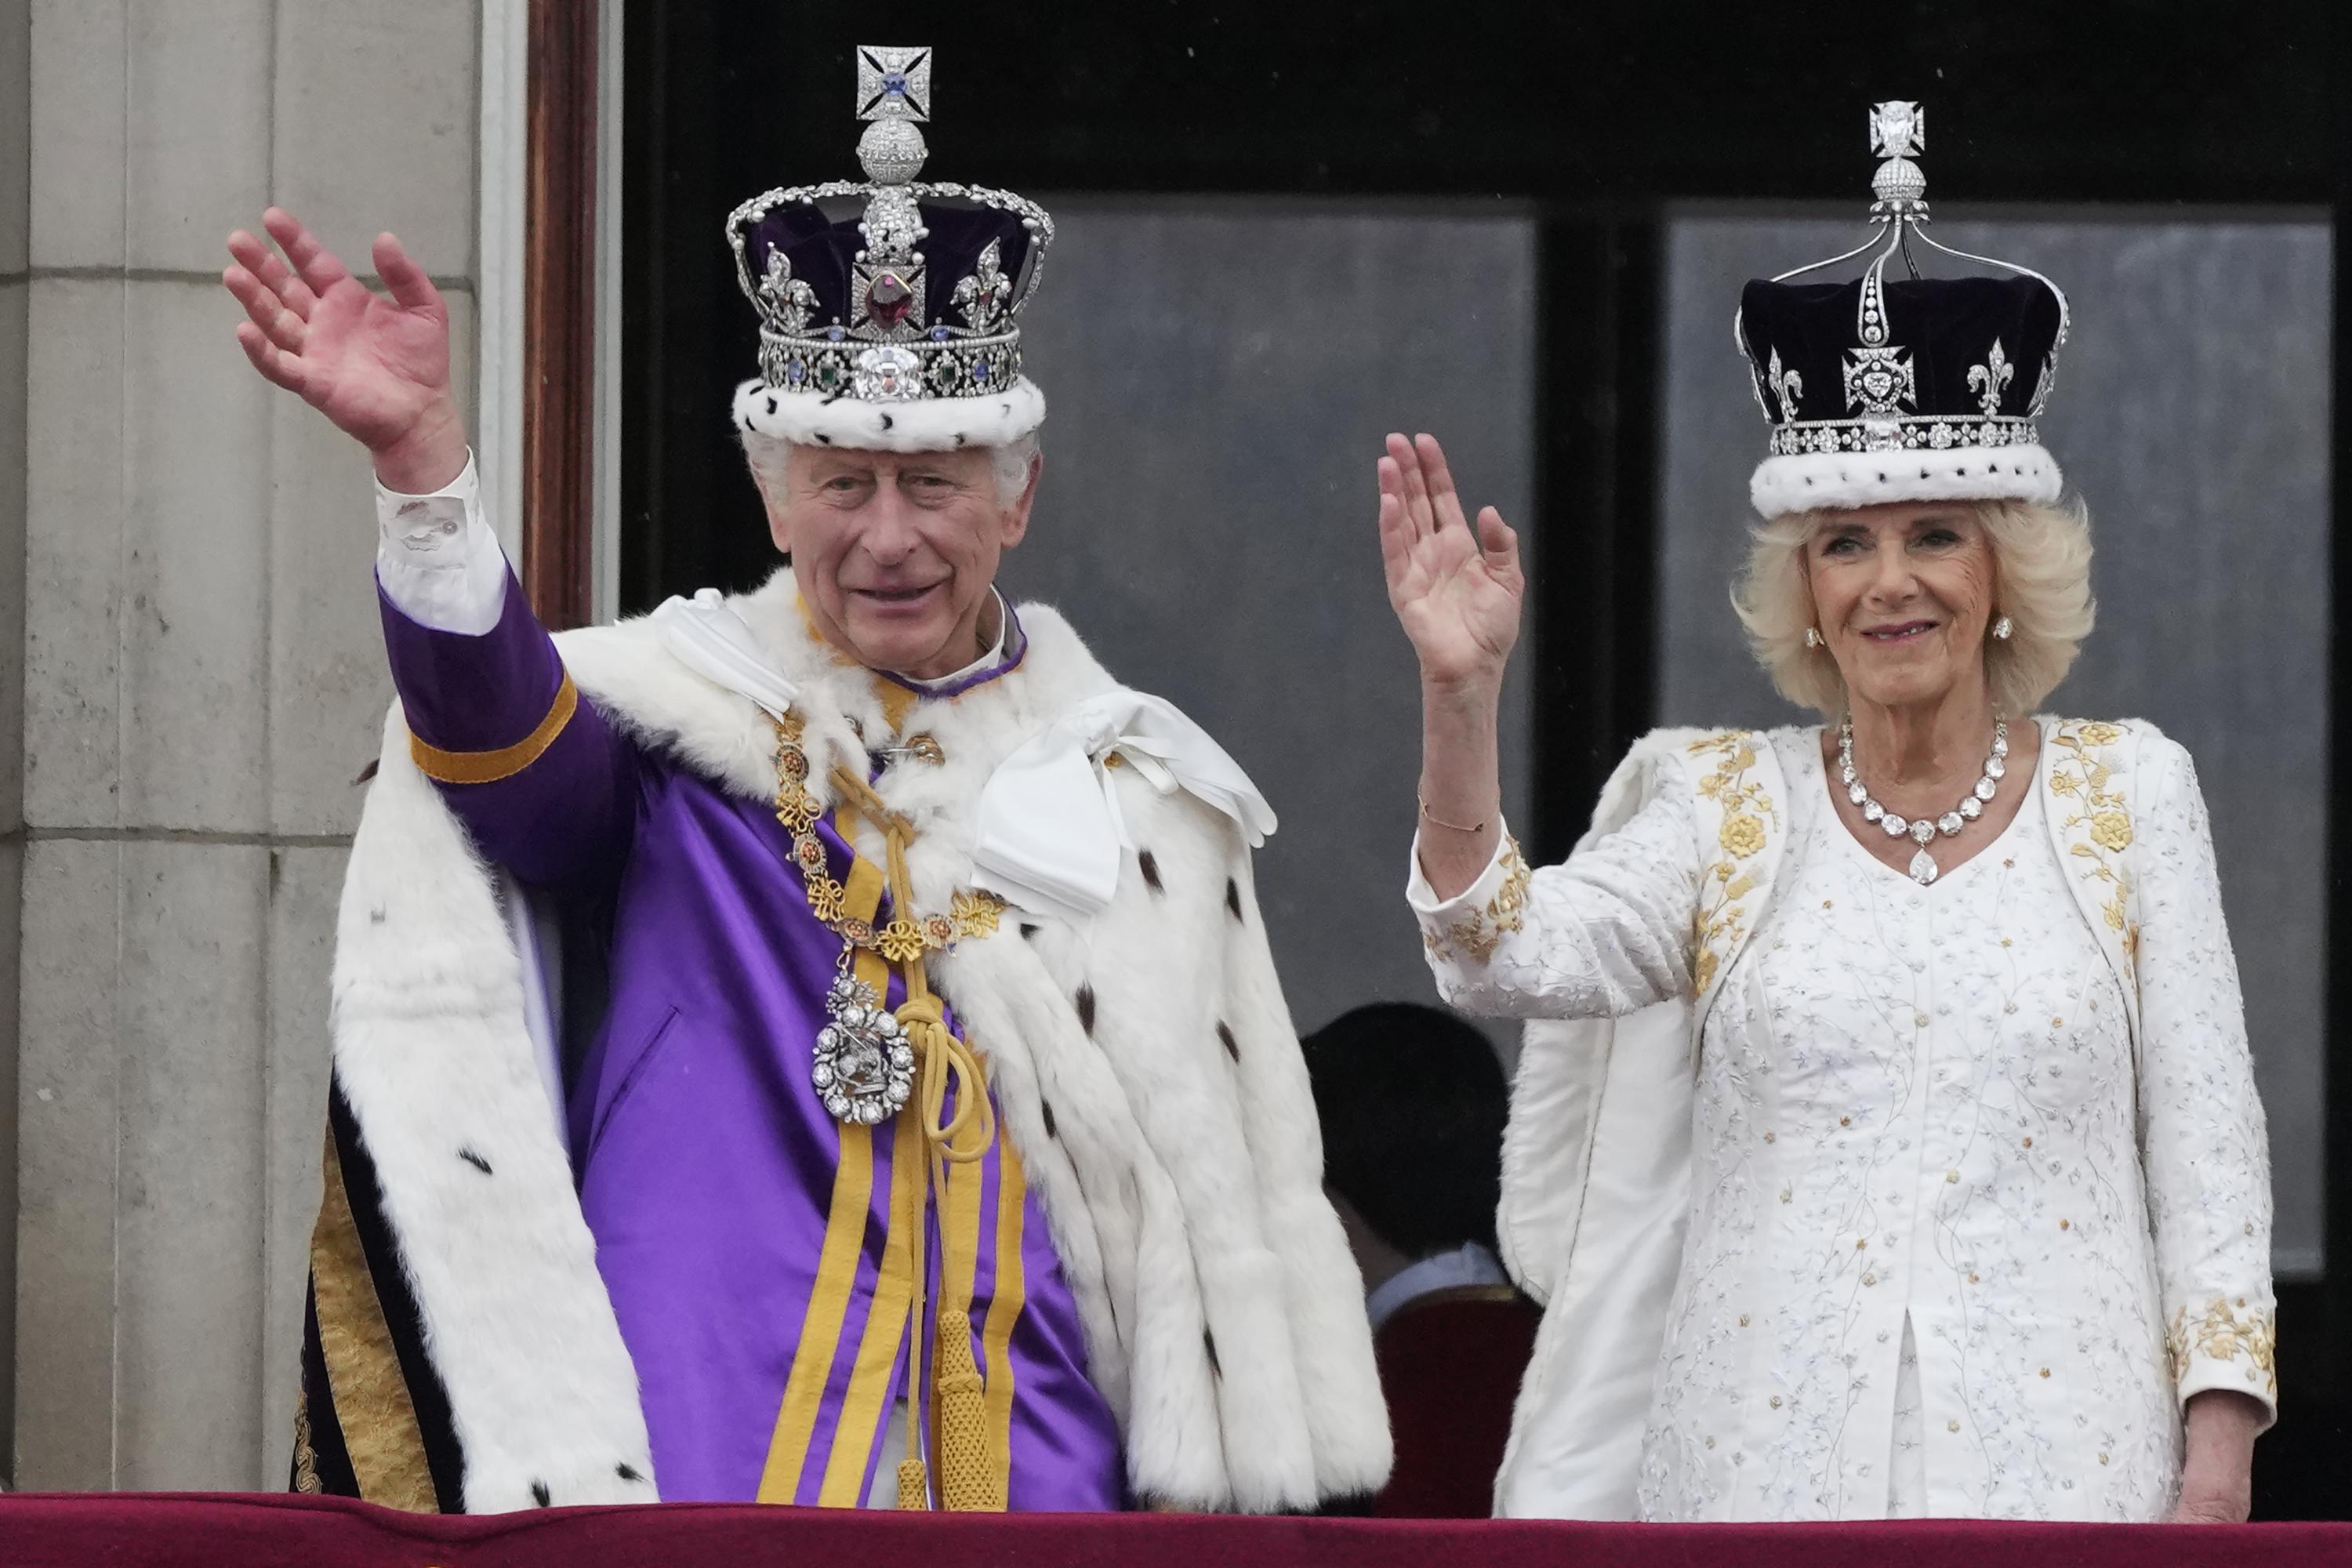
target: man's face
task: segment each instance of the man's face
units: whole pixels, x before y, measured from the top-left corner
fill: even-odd
[[[979,632],[1001,553],[1019,543],[1025,532],[1038,471],[1034,466],[1022,494],[1009,504],[1000,499],[991,454],[985,449],[907,454],[799,446],[791,449],[782,483],[762,482],[774,542],[789,553],[803,602],[825,640],[864,665],[923,679],[945,676],[971,663],[981,652]]]

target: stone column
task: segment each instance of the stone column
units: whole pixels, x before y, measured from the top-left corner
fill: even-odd
[[[339,877],[388,690],[369,577],[373,527],[363,454],[250,372],[231,334],[239,311],[219,285],[224,237],[275,200],[299,213],[358,270],[378,228],[395,230],[449,296],[467,385],[474,331],[479,17],[472,0],[1,0],[0,98],[0,811],[12,827],[0,869],[0,936],[9,946],[0,1021],[15,1045],[14,1152],[0,1163],[0,1200],[15,1182],[13,1481],[22,1489],[282,1487],[287,1471],[308,1232],[316,1199],[326,1075],[327,969]],[[27,162],[19,111],[29,54],[29,194],[7,182]]]
[[[0,0],[0,1222],[11,1222],[17,1210],[16,1110],[18,918],[24,846],[22,796],[22,673],[27,382],[26,377],[30,0]],[[13,1223],[0,1223],[0,1345],[12,1344],[16,1261]],[[13,1408],[16,1379],[12,1355],[0,1355],[0,1430],[5,1430]],[[0,1457],[0,1480],[12,1468]]]

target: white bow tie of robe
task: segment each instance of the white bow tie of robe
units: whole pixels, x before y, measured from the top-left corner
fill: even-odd
[[[1236,762],[1172,703],[1121,687],[1080,702],[1019,746],[996,767],[981,792],[973,859],[976,883],[1023,910],[1083,925],[1111,903],[1126,854],[1134,849],[1105,760],[1122,755],[1140,777],[1164,795],[1181,788],[1235,821],[1254,849],[1276,830],[1276,814]],[[653,613],[672,654],[698,673],[781,717],[797,696],[797,687],[766,657],[749,626],[716,590],[705,588],[692,600],[672,597]]]

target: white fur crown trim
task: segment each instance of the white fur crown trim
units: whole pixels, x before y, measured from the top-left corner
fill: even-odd
[[[1750,480],[1751,501],[1763,521],[1809,510],[1850,509],[1897,501],[2014,500],[2047,504],[2057,501],[2063,483],[2060,468],[2043,446],[2031,444],[2001,447],[1957,447],[1940,450],[1892,450],[1882,452],[1819,452],[1769,457],[1758,466]]]
[[[950,450],[967,447],[999,447],[1033,432],[1042,424],[1046,409],[1042,391],[1024,375],[1002,393],[885,403],[867,402],[843,395],[779,390],[756,378],[740,383],[733,403],[737,428],[799,444],[902,452]]]

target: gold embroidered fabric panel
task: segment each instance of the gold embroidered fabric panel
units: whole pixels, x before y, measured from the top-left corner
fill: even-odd
[[[1780,811],[1764,786],[1748,776],[1757,764],[1756,738],[1748,732],[1732,731],[1693,742],[1686,750],[1694,758],[1714,758],[1714,767],[1696,783],[1697,794],[1720,814],[1713,848],[1706,852],[1717,857],[1706,868],[1694,919],[1693,994],[1704,995],[1726,957],[1737,950],[1748,931],[1748,899],[1761,881],[1748,863],[1766,850],[1770,834],[1780,827]]]
[[[331,1133],[325,1151],[323,1199],[312,1242],[311,1260],[320,1346],[352,1468],[364,1501],[409,1511],[437,1512],[438,1502],[427,1465],[420,1426],[352,1215]]]
[[[2050,776],[2051,792],[2064,803],[2058,826],[2071,856],[2091,863],[2079,874],[2105,882],[2106,896],[2098,905],[2109,930],[2119,933],[2127,977],[2136,970],[2139,933],[2130,916],[2132,890],[2126,853],[2135,837],[2130,807],[2112,758],[2100,756],[2100,749],[2113,746],[2126,736],[2126,727],[2103,721],[2061,725],[2051,736],[2052,744],[2068,755],[2058,760]]]

